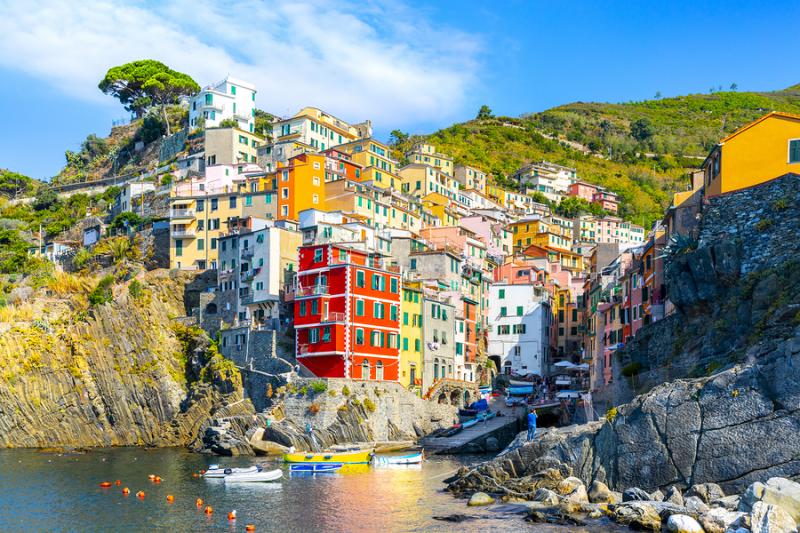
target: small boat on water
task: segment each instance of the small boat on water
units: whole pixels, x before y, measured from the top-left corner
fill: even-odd
[[[531,385],[521,386],[517,386],[509,387],[507,390],[508,395],[528,395],[533,393],[534,388],[532,384]]]
[[[218,465],[214,464],[209,466],[209,467],[203,475],[206,478],[225,478],[227,475],[245,473],[253,473],[258,471],[258,467],[256,466],[237,468],[223,468]]]
[[[225,476],[223,481],[226,483],[257,482],[268,482],[275,481],[281,478],[283,474],[281,470],[277,469],[266,471],[257,466],[258,470],[254,472],[233,473]]]
[[[332,473],[337,471],[342,468],[343,464],[341,463],[294,463],[290,465],[290,472],[295,473]]]
[[[398,456],[376,456],[373,460],[376,465],[405,465],[418,464],[423,461],[423,452],[421,451],[416,453]]]
[[[284,454],[284,461],[288,463],[315,463],[328,464],[332,463],[351,464],[369,464],[374,454],[370,448],[366,450],[339,451],[313,452],[292,452]]]

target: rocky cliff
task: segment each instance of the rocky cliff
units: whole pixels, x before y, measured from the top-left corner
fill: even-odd
[[[132,274],[130,269],[117,269],[111,291],[114,301],[91,305],[86,296],[96,280],[62,275],[35,293],[3,310],[0,340],[0,445],[10,447],[161,445],[187,445],[194,441],[205,423],[218,411],[228,414],[252,413],[252,406],[243,400],[238,372],[208,350],[207,340],[197,331],[179,324],[175,318],[184,315],[184,288],[194,280],[191,274],[160,271]]]
[[[521,445],[472,471],[464,471],[450,485],[452,491],[497,490],[500,485],[524,488],[550,467],[580,478],[588,484],[595,480],[605,482],[613,489],[684,487],[710,482],[720,484],[728,492],[742,491],[753,482],[776,476],[800,479],[800,244],[800,188],[796,175],[788,175],[758,187],[711,199],[703,217],[698,247],[669,258],[666,276],[669,295],[679,311],[667,319],[647,327],[616,356],[614,381],[608,395],[612,406],[605,421],[544,432],[533,442]],[[621,372],[625,368],[639,368],[639,372]]]

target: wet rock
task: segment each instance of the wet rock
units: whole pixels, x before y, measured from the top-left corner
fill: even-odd
[[[739,508],[740,496],[736,495],[731,496],[727,496],[713,500],[709,503],[713,507],[718,507],[723,508],[730,511],[735,511]]]
[[[671,533],[704,533],[703,527],[692,517],[685,515],[676,514],[669,517],[666,524],[667,531]]]
[[[622,502],[639,501],[650,501],[650,495],[645,491],[639,488],[633,487],[634,488],[629,488],[623,491]]]
[[[680,491],[676,486],[671,486],[667,491],[664,497],[663,501],[675,504],[675,505],[684,506],[684,500],[682,495]]]
[[[735,522],[744,514],[744,513],[732,511],[722,508],[713,508],[700,516],[698,520],[701,526],[705,529],[706,533],[723,533]]]
[[[751,522],[750,530],[754,533],[797,533],[797,524],[790,514],[780,506],[767,503],[763,501],[757,501],[753,504],[750,516]]]
[[[569,477],[558,483],[557,491],[568,500],[583,503],[588,503],[588,497],[586,489],[582,481],[575,477]]]
[[[657,490],[650,494],[650,500],[653,501],[664,501],[665,496],[664,493],[659,490]]]
[[[459,523],[475,519],[476,517],[474,516],[458,514],[451,514],[453,515],[436,516],[431,517],[435,520],[453,523]]]
[[[692,512],[699,515],[708,511],[709,507],[697,496],[691,496],[686,499],[684,505],[688,509]]]
[[[655,508],[651,505],[642,501],[629,501],[615,506],[613,517],[614,520],[621,524],[635,528],[650,531],[660,531],[661,527],[661,518]]]
[[[468,502],[467,506],[479,506],[490,505],[496,502],[495,501],[494,498],[487,494],[482,492],[477,492],[471,496]]]
[[[800,484],[784,478],[772,477],[764,484],[758,482],[751,484],[742,496],[738,509],[745,512],[751,509],[756,502],[761,501],[770,504],[777,505],[790,514],[796,523],[800,518]]]
[[[558,495],[554,492],[548,489],[544,488],[538,488],[533,497],[533,501],[544,503],[552,505],[556,505],[559,503],[559,499]]]
[[[497,438],[493,437],[490,437],[485,440],[484,447],[487,452],[495,452],[500,451],[501,447]]]
[[[714,483],[703,483],[694,485],[687,490],[684,496],[686,497],[695,496],[699,497],[704,503],[709,503],[713,500],[725,497],[724,493],[720,486]]]
[[[606,484],[598,480],[594,480],[591,485],[588,494],[589,501],[593,503],[616,503],[618,502]]]

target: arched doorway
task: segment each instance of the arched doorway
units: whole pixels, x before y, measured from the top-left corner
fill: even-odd
[[[471,400],[471,396],[469,390],[464,390],[463,398],[464,406],[468,406],[472,403]]]
[[[384,379],[384,371],[383,362],[379,360],[376,364],[376,372],[375,379],[380,381]]]
[[[368,360],[366,359],[365,358],[362,362],[362,371],[361,377],[365,380],[369,380],[370,378],[370,364]]]
[[[439,377],[439,362],[438,358],[434,358],[434,381],[438,379]]]
[[[493,356],[489,356],[489,358],[494,364],[495,369],[498,373],[502,371],[502,364],[501,357],[497,355],[491,355]]]
[[[437,402],[440,404],[444,404],[448,403],[447,397],[446,393],[442,392],[439,396]]]
[[[456,389],[451,392],[450,397],[450,401],[451,405],[458,406],[460,405],[461,395],[460,391]]]

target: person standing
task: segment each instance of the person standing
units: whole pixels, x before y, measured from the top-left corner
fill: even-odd
[[[537,426],[537,415],[535,409],[531,409],[527,417],[528,429],[527,436],[527,440],[530,441],[534,438],[536,432]]]

